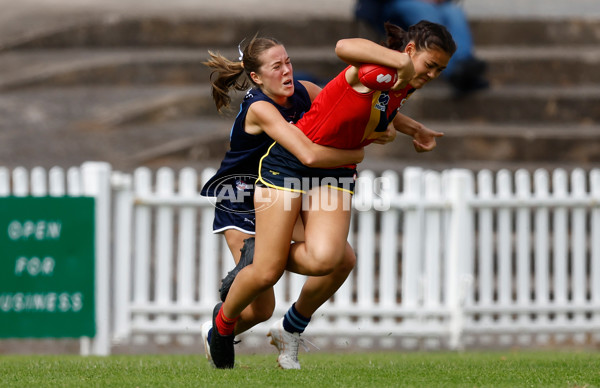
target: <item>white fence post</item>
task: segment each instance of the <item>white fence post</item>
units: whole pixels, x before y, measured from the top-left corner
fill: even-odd
[[[549,220],[550,215],[548,207],[538,207],[534,213],[534,256],[535,276],[534,280],[535,286],[535,299],[534,306],[543,308],[548,306],[550,302],[550,237],[550,224]],[[539,201],[543,201],[549,199],[549,175],[547,170],[539,169],[534,172],[534,198]],[[541,313],[536,315],[535,324],[541,327],[545,327],[549,320],[548,314]],[[542,344],[547,344],[549,341],[549,336],[543,332],[536,335],[536,342]]]
[[[133,206],[132,180],[130,175],[118,173],[114,173],[112,177],[112,183],[114,191],[114,208],[113,223],[114,231],[113,235],[114,241],[114,291],[113,295],[114,317],[113,340],[118,341],[123,341],[129,338],[131,331],[131,316],[130,312],[131,298],[131,269],[132,265],[131,256]]]
[[[95,197],[95,214],[96,218],[95,225],[95,249],[96,253],[95,274],[96,282],[95,286],[96,300],[95,306],[96,310],[96,334],[92,346],[92,353],[96,355],[110,355],[110,311],[109,307],[110,279],[110,261],[109,252],[110,240],[109,236],[110,224],[110,184],[111,168],[109,164],[100,162],[87,162],[82,165],[83,185],[83,191],[84,195]]]
[[[29,195],[29,181],[28,179],[29,175],[27,170],[23,167],[17,167],[12,171],[13,187],[13,195],[17,197],[24,197]]]
[[[564,307],[568,302],[568,284],[567,280],[568,266],[568,211],[566,206],[555,206],[553,213],[552,227],[553,231],[553,268],[553,304],[559,306]],[[558,200],[563,200],[568,197],[568,177],[567,172],[563,169],[557,169],[553,171],[552,181],[553,191],[553,197]],[[564,313],[557,313],[555,319],[555,323],[561,325],[567,325],[567,315]],[[561,343],[566,340],[566,334],[558,333],[553,336],[557,342]]]
[[[132,300],[135,307],[148,305],[150,298],[150,275],[151,235],[152,214],[151,207],[146,205],[137,205],[134,210],[134,253],[133,264],[135,276],[135,280],[133,286],[133,295]],[[134,183],[134,195],[139,196],[147,196],[151,194],[152,179],[150,170],[145,167],[140,167],[135,170],[133,175]],[[136,328],[145,327],[149,320],[147,314],[133,311],[132,326]],[[147,339],[146,335],[133,336],[133,342],[145,343]]]
[[[213,207],[208,207],[201,209],[200,224],[200,229],[201,237],[198,242],[199,242],[200,261],[198,279],[199,283],[199,299],[202,304],[215,306],[219,296],[217,291],[220,285],[221,274],[220,263],[210,260],[219,249],[219,242],[220,236],[213,234],[213,220],[215,211]],[[202,185],[216,172],[213,170],[205,170],[201,177]],[[233,269],[234,263],[231,261],[222,264]],[[209,319],[213,315],[207,314],[206,319]],[[224,256],[230,257],[228,252]],[[212,308],[208,311],[212,312]]]
[[[156,268],[155,273],[155,293],[154,302],[159,306],[167,306],[173,303],[173,286],[172,282],[173,278],[173,237],[174,233],[173,212],[173,207],[168,205],[159,205],[157,208],[155,222],[155,252],[156,256],[155,263]],[[170,168],[162,167],[157,172],[155,193],[159,198],[166,199],[172,198],[174,194],[174,176],[173,172]],[[157,314],[156,319],[156,324],[162,328],[168,327],[170,320],[169,316],[165,314]],[[155,341],[159,343],[167,343],[170,337],[163,335],[159,335],[155,337]]]
[[[10,176],[8,169],[4,167],[0,167],[0,197],[4,197],[9,195],[10,193],[9,175]]]
[[[586,276],[586,219],[586,210],[582,207],[577,207],[572,210],[571,235],[571,276],[572,292],[571,301],[576,305],[584,305],[586,300],[586,291],[587,287]],[[574,169],[571,174],[572,182],[571,196],[577,200],[585,198],[586,192],[586,178],[583,169]],[[585,314],[581,313],[575,313],[573,320],[574,325],[580,325],[585,322]],[[584,344],[586,337],[585,333],[576,333],[573,338],[576,344]]]
[[[590,236],[592,236],[590,240],[590,261],[591,265],[590,272],[590,288],[591,298],[590,302],[594,305],[600,305],[600,238],[594,236],[600,236],[600,169],[593,169],[590,174],[590,193],[593,201],[596,203],[596,207],[591,210],[590,224]],[[596,312],[593,315],[593,322],[596,327],[600,327],[600,313]],[[600,342],[600,333],[594,333],[594,339]]]
[[[403,175],[404,189],[404,197],[407,202],[418,204],[417,206],[409,208],[405,212],[403,224],[402,265],[402,301],[403,307],[409,310],[417,310],[421,304],[421,297],[420,286],[422,279],[422,267],[421,263],[423,238],[423,208],[419,205],[423,202],[422,183],[423,170],[420,168],[406,168]],[[419,324],[418,320],[414,318],[406,318],[402,324],[410,331],[414,331]],[[407,338],[403,341],[407,347],[414,347],[416,344],[414,339]]]
[[[516,302],[519,307],[527,307],[531,302],[531,232],[531,210],[526,207],[517,208],[516,221],[516,272],[517,298]],[[518,200],[527,201],[531,196],[531,178],[529,172],[523,169],[516,171],[515,178],[516,195]],[[521,325],[529,325],[531,321],[528,314],[524,312],[519,314],[518,321]],[[531,343],[531,334],[524,334],[519,336],[519,343],[526,345]]]
[[[387,171],[383,173],[381,181],[381,193],[382,207],[380,241],[380,277],[379,288],[380,292],[379,301],[381,307],[388,310],[394,309],[397,305],[398,277],[398,246],[399,210],[391,207],[391,205],[398,194],[399,184],[398,174],[392,171]],[[394,317],[382,318],[382,328],[384,331],[388,327],[394,327],[396,324]]]
[[[439,310],[442,306],[442,268],[443,264],[442,257],[442,244],[444,237],[442,222],[443,208],[426,209],[424,219],[424,235],[423,239],[424,247],[423,253],[424,257],[423,280],[423,307],[429,311],[434,311]],[[442,192],[441,177],[438,172],[428,171],[424,177],[424,197],[427,203],[432,204],[438,204],[442,203]],[[438,317],[429,317],[423,321],[430,327],[438,330],[443,329]],[[440,338],[430,338],[425,339],[425,348],[439,348],[441,344]]]
[[[498,296],[498,305],[502,308],[508,308],[513,304],[512,297],[513,284],[512,277],[513,270],[512,259],[512,235],[513,209],[506,207],[500,207],[497,212],[498,213],[497,224],[497,238],[498,282],[497,290]],[[513,200],[512,187],[512,178],[511,174],[508,170],[504,169],[498,172],[496,177],[497,193],[498,199],[508,201]],[[507,325],[511,319],[511,315],[504,310],[500,315],[499,320],[502,325]],[[511,341],[510,335],[502,335],[499,341],[507,346]]]
[[[374,295],[376,286],[374,281],[375,271],[375,211],[373,210],[374,194],[373,189],[374,173],[370,171],[364,171],[358,180],[357,185],[357,195],[355,199],[355,205],[362,209],[358,214],[358,233],[360,237],[357,241],[357,261],[356,265],[357,275],[357,302],[359,309],[367,309],[375,304]],[[359,318],[359,325],[367,327],[374,324],[371,316]],[[374,339],[365,337],[360,339],[359,345],[365,347],[370,347]]]
[[[464,261],[470,259],[472,226],[470,218],[472,212],[469,207],[468,200],[472,195],[470,191],[472,178],[468,170],[457,169],[450,171],[448,179],[449,186],[448,191],[448,198],[452,207],[450,218],[447,253],[447,258],[445,267],[446,273],[446,303],[450,311],[449,332],[450,330],[449,348],[454,349],[462,348],[462,336],[464,316],[461,303],[461,289],[463,289],[463,275],[462,270]]]
[[[478,282],[476,286],[479,293],[478,306],[487,307],[491,307],[494,302],[494,256],[493,243],[494,239],[493,224],[493,210],[489,208],[483,208],[478,210],[478,238],[477,242],[478,270],[477,278]],[[478,198],[485,200],[491,200],[493,197],[493,173],[489,170],[485,169],[480,171],[477,175]],[[477,325],[483,326],[490,325],[493,320],[491,314],[482,314]],[[484,344],[488,344],[492,341],[492,337],[484,335],[481,339]]]
[[[65,177],[63,168],[58,167],[54,167],[49,170],[49,195],[55,197],[64,196],[66,192]]]
[[[35,167],[31,170],[31,174],[30,176],[31,180],[30,191],[30,195],[34,197],[42,197],[47,195],[47,186],[46,171],[41,167]]]
[[[194,280],[194,261],[196,250],[195,250],[197,238],[197,225],[196,221],[197,213],[195,206],[182,207],[179,212],[179,235],[177,261],[177,305],[186,308],[193,304],[194,300],[194,291],[195,287]],[[192,198],[197,195],[198,179],[196,171],[191,168],[185,168],[180,171],[179,178],[179,196],[182,198]],[[181,324],[187,327],[193,327],[194,323],[190,316],[187,315],[180,318]],[[177,337],[179,342],[183,344],[193,344],[193,337],[181,335]]]

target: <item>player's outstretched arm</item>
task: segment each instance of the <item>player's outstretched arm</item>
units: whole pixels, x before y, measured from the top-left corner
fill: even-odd
[[[436,139],[445,135],[441,132],[430,129],[413,119],[403,114],[397,113],[393,123],[396,130],[413,138],[413,146],[417,152],[425,152],[433,150],[437,146]]]

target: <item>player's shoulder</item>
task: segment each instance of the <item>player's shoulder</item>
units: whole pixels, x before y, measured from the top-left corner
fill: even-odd
[[[264,94],[259,88],[252,88],[247,90],[244,96],[244,101],[250,102],[252,101],[259,100],[263,98]]]

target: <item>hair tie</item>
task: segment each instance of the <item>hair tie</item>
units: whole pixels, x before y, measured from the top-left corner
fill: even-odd
[[[241,48],[241,44],[244,42],[245,38],[238,44],[239,60],[239,61],[243,61],[243,52]]]

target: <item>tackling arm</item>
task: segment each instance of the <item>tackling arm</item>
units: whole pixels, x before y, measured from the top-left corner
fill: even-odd
[[[316,144],[311,141],[299,128],[292,124],[285,121],[281,115],[273,105],[265,101],[259,101],[250,106],[246,120],[246,125],[258,126],[274,140],[280,144],[294,155],[305,165],[311,167],[327,168],[360,163],[364,157],[364,149],[343,150]]]

